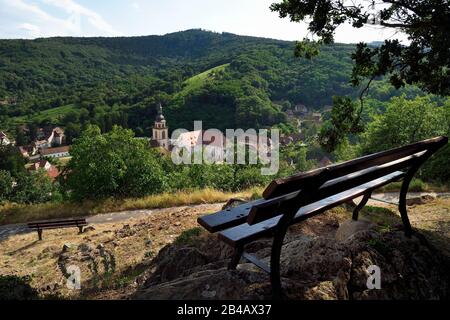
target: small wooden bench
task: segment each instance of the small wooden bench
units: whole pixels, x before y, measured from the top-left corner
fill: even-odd
[[[280,264],[280,256],[285,235],[289,226],[300,222],[341,204],[349,202],[356,198],[363,196],[359,204],[354,207],[352,219],[357,220],[359,211],[363,208],[371,197],[373,191],[392,182],[403,180],[400,193],[398,206],[403,223],[406,236],[410,237],[413,232],[408,218],[406,206],[406,197],[410,182],[422,164],[433,154],[448,142],[448,137],[438,137],[409,145],[366,156],[360,158],[299,174],[286,178],[272,181],[263,193],[263,198],[199,218],[198,223],[212,233],[219,232],[219,239],[233,247],[235,251],[229,266],[230,270],[235,269],[242,257],[270,274],[272,289],[274,297],[280,297],[281,291]],[[252,241],[272,235],[273,239],[270,266],[244,251],[244,247]]]
[[[32,222],[27,224],[28,227],[33,230],[36,230],[38,233],[39,240],[42,240],[42,233],[44,229],[55,229],[62,228],[75,227],[79,228],[80,235],[83,231],[83,227],[88,225],[87,220],[83,218],[81,219],[70,219],[60,220],[44,221]]]

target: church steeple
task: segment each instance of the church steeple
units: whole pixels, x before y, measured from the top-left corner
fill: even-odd
[[[159,121],[165,120],[163,113],[163,109],[161,103],[159,103],[158,112],[158,114],[156,118],[156,122],[161,122]]]
[[[163,109],[161,103],[159,103],[158,108],[158,113],[155,120],[154,125],[152,132],[152,140],[155,141],[158,146],[166,149],[170,149],[169,148],[168,127],[167,127],[165,118],[163,114]]]

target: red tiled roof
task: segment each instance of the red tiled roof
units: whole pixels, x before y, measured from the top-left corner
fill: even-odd
[[[48,171],[47,172],[48,176],[53,180],[57,178],[60,174],[59,170],[54,166],[52,165]]]
[[[69,152],[70,148],[70,146],[61,146],[63,147],[58,147],[45,149],[41,150],[41,155],[49,155],[58,153],[62,153]]]

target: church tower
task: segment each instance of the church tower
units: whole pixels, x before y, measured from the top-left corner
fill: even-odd
[[[165,118],[162,112],[162,107],[160,103],[159,105],[158,114],[155,120],[154,125],[152,131],[152,138],[153,142],[156,142],[157,146],[162,147],[168,150],[169,148],[169,144],[168,129]]]

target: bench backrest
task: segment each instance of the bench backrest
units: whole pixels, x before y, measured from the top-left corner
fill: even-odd
[[[87,225],[86,219],[68,219],[64,220],[60,220],[42,221],[28,223],[27,226],[32,229],[41,229],[57,227],[72,226],[82,226]]]
[[[247,220],[248,224],[254,224],[284,213],[286,210],[318,201],[330,196],[357,186],[397,171],[403,171],[414,165],[419,165],[448,142],[448,137],[437,137],[405,146],[369,155],[349,161],[299,174],[286,178],[272,181],[263,193],[265,201],[251,209]]]

